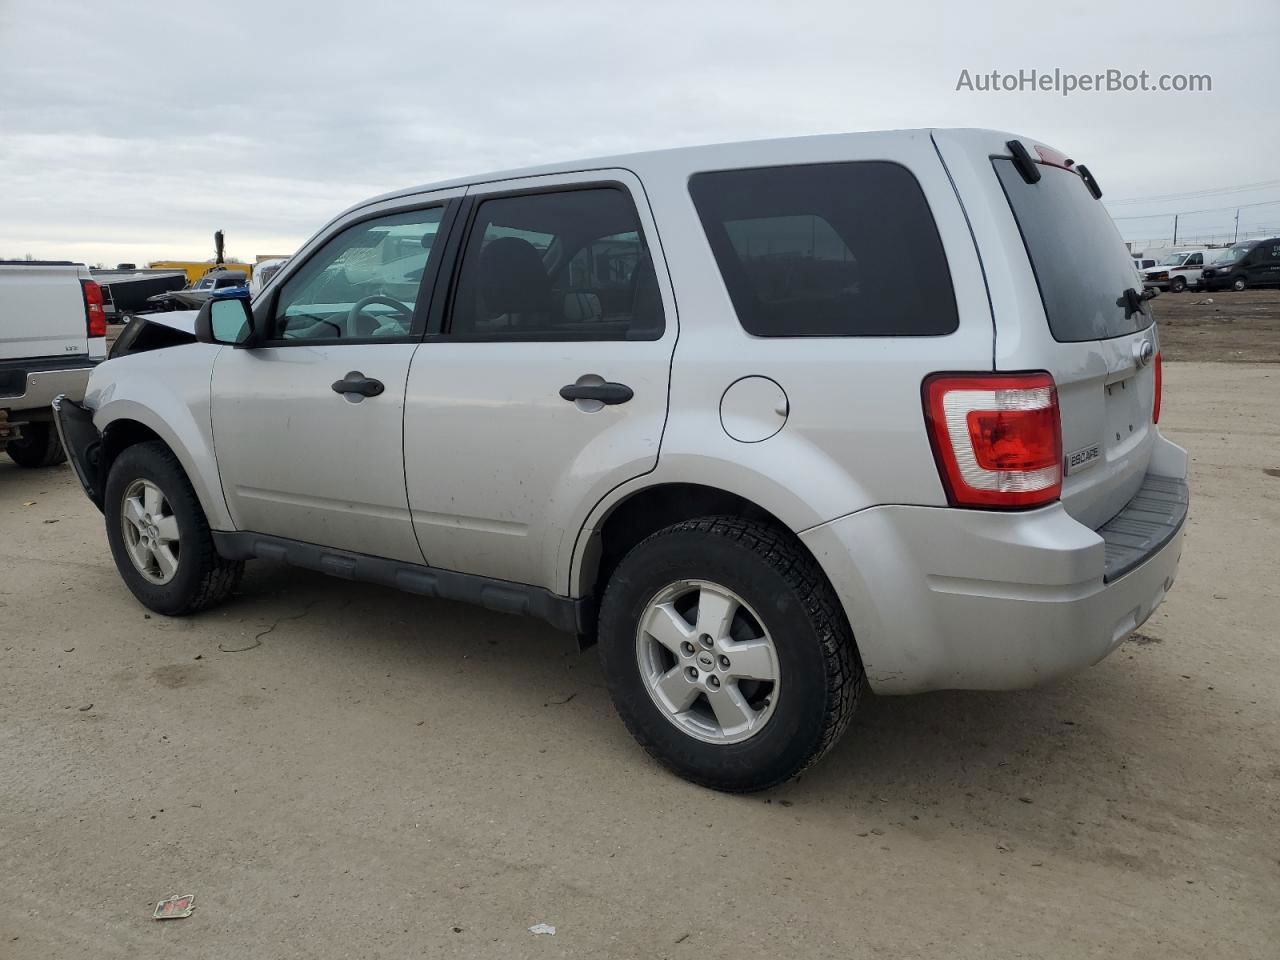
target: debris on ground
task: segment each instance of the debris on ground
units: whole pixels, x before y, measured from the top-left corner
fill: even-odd
[[[153,919],[159,920],[183,918],[191,916],[194,908],[194,895],[189,894],[167,898],[158,902],[153,913]]]
[[[566,704],[573,700],[576,696],[576,692],[572,692],[564,695],[555,695],[548,698],[546,705],[561,705]]]
[[[78,708],[79,712],[86,712],[92,708],[94,704],[90,702],[89,704],[82,706]]]
[[[556,926],[545,923],[537,923],[528,928],[530,933],[536,935],[550,935],[554,936],[556,933]]]

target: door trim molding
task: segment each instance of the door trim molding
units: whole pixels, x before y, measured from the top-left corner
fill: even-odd
[[[215,548],[221,556],[230,560],[260,559],[284,563],[349,580],[379,584],[417,595],[466,602],[499,612],[537,617],[558,629],[584,638],[594,634],[593,604],[588,598],[574,599],[557,595],[543,588],[347,551],[285,538],[248,532],[226,532],[212,531]]]

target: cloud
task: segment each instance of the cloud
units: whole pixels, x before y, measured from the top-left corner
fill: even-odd
[[[106,261],[211,256],[213,229],[224,228],[230,250],[244,257],[293,249],[336,212],[366,196],[436,179],[563,159],[724,140],[906,126],[983,126],[1027,132],[1089,162],[1112,198],[1268,180],[1280,142],[1258,66],[1274,59],[1280,6],[1213,10],[1180,0],[1157,7],[984,5],[855,4],[847,2],[455,3],[390,2],[222,3],[209,10],[145,0],[106,10],[97,1],[7,0],[0,8],[0,252]],[[1206,94],[976,94],[954,90],[960,71],[1054,69],[1082,72],[1114,68],[1213,74],[1214,90]],[[1193,28],[1152,30],[1152,18]]]

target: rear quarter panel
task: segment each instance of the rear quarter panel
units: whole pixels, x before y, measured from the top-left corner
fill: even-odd
[[[680,153],[650,155],[637,170],[653,209],[680,314],[680,334],[673,361],[669,417],[655,471],[614,490],[590,512],[572,553],[562,550],[562,567],[575,596],[583,587],[578,574],[584,547],[614,506],[646,485],[678,482],[704,484],[743,496],[776,515],[790,530],[799,531],[880,503],[946,504],[924,424],[920,384],[929,373],[945,370],[990,370],[992,361],[992,320],[975,246],[954,190],[926,130],[742,145],[698,152],[695,167]],[[956,332],[938,337],[837,337],[791,338],[751,336],[740,324],[690,194],[689,177],[701,171],[857,160],[891,161],[906,167],[917,179],[930,206],[948,260],[960,321]],[[746,376],[769,377],[784,389],[789,404],[785,427],[767,440],[747,444],[730,438],[720,420],[720,401],[729,385]]]

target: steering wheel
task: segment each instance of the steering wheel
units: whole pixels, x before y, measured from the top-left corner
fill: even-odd
[[[365,308],[373,304],[377,303],[389,306],[398,311],[406,321],[410,319],[413,311],[411,307],[393,298],[380,294],[374,294],[363,298],[353,304],[347,316],[346,325],[348,337],[358,338],[368,335],[361,332],[358,327],[359,316]]]

